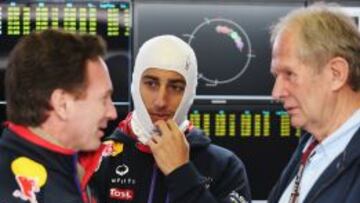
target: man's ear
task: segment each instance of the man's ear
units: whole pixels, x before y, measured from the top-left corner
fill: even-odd
[[[334,57],[328,62],[329,68],[330,66],[331,82],[331,89],[333,90],[337,90],[346,85],[348,79],[349,71],[349,64],[346,59],[345,59],[342,57]]]
[[[70,94],[62,89],[55,89],[52,93],[50,99],[50,104],[53,108],[54,112],[61,120],[65,120],[68,118],[69,106],[72,98],[71,98]]]

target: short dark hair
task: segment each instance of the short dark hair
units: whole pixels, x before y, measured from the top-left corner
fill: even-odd
[[[28,36],[22,37],[10,54],[9,60],[5,75],[5,95],[7,104],[6,111],[8,120],[15,123],[28,126],[38,126],[44,122],[48,116],[48,111],[52,109],[49,100],[52,93],[55,89],[62,89],[73,94],[77,97],[82,97],[87,87],[87,73],[86,68],[88,60],[96,60],[100,57],[104,56],[106,52],[106,44],[102,37],[85,34],[81,35],[77,34],[68,33],[58,30],[45,30],[45,31],[32,33]]]

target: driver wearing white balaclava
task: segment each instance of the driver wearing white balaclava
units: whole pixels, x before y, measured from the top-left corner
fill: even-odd
[[[144,71],[150,68],[156,68],[176,72],[183,76],[186,82],[186,85],[182,99],[177,109],[173,119],[178,125],[182,132],[186,130],[189,124],[187,117],[188,112],[193,102],[196,93],[197,81],[197,62],[194,52],[190,46],[178,37],[171,35],[163,35],[151,39],[145,42],[140,48],[136,59],[132,77],[131,92],[134,104],[134,109],[131,121],[131,127],[138,140],[144,144],[146,144],[153,134],[157,132],[156,128],[153,124],[150,116],[141,97],[140,90],[140,81]]]

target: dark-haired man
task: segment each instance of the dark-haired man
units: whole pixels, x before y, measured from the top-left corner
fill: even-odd
[[[103,59],[106,49],[104,41],[96,36],[72,34],[53,30],[48,30],[38,33],[33,33],[28,36],[23,37],[10,54],[9,63],[6,70],[5,83],[8,122],[0,140],[0,180],[0,202],[20,203],[21,202],[40,203],[56,202],[73,203],[86,202],[86,197],[82,195],[77,174],[77,152],[81,150],[86,151],[98,149],[108,121],[116,118],[116,111],[111,100],[112,86],[107,68]]]

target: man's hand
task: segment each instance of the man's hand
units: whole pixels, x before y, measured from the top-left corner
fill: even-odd
[[[174,170],[179,167],[183,165],[189,161],[189,145],[184,134],[180,130],[175,121],[171,120],[166,121],[160,120],[155,123],[158,128],[160,132],[160,135],[156,134],[147,144],[151,149],[156,162],[161,171],[166,175],[170,174]]]

